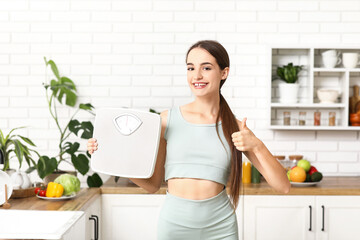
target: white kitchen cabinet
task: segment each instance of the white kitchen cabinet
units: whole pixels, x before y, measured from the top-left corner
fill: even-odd
[[[81,218],[75,223],[71,226],[71,228],[65,233],[61,239],[62,240],[75,240],[73,239],[80,240],[85,240],[88,238],[85,238],[85,227],[86,223],[85,214],[83,214]]]
[[[360,233],[360,228],[359,224],[360,218],[360,196],[316,196],[316,217],[317,239],[322,240],[348,240],[359,239]]]
[[[157,227],[160,210],[166,195],[160,194],[102,194],[102,226],[103,232],[102,237],[103,239],[124,240],[137,240],[141,239],[152,240],[157,240]],[[242,240],[243,212],[243,196],[240,196],[239,205],[236,211],[239,230],[239,236]]]
[[[313,230],[315,223],[313,217],[311,224],[311,231],[309,231],[310,225],[310,210],[309,206],[312,206],[312,211],[315,205],[315,200],[314,196],[280,196],[246,195],[244,198],[244,240],[290,240],[308,240],[315,239],[315,233]]]
[[[92,203],[85,211],[85,221],[86,219],[85,232],[86,240],[92,240],[103,239],[101,236],[101,223],[102,219],[101,208],[101,196],[98,196]]]
[[[360,217],[360,196],[278,196],[246,195],[244,199],[244,240],[269,240],[274,239],[279,240],[284,239],[301,240],[305,239],[328,240],[337,240],[356,239],[356,236],[360,236],[360,229],[358,225]]]
[[[360,85],[360,68],[347,69],[340,65],[331,69],[323,67],[322,63],[321,52],[328,49],[335,49],[341,52],[359,52],[359,47],[340,47],[328,46],[314,47],[298,46],[294,47],[282,46],[280,47],[269,47],[269,57],[271,64],[269,71],[269,81],[270,100],[269,115],[270,129],[283,130],[355,130],[359,131],[360,127],[349,126],[349,97],[353,95],[353,85]],[[279,103],[279,96],[278,85],[283,81],[271,81],[279,78],[276,73],[276,67],[286,65],[291,62],[295,65],[304,65],[303,69],[299,74],[298,82],[300,86],[298,98],[299,102],[295,104],[287,104]],[[339,90],[340,94],[337,102],[330,104],[319,103],[316,91],[320,88],[326,88]],[[283,111],[290,112],[291,118],[291,124],[286,126],[283,123]],[[329,126],[329,112],[336,112],[336,126]],[[314,112],[318,110],[321,114],[320,126],[314,126]],[[306,112],[306,125],[299,126],[299,112]]]
[[[121,240],[137,240],[141,239],[152,240],[157,240],[157,227],[158,219],[161,207],[166,196],[162,194],[102,194],[102,239]]]

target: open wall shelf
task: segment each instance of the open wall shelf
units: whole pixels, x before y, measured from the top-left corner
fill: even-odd
[[[360,53],[360,48],[348,47],[330,47],[325,48],[301,47],[270,47],[271,75],[270,124],[270,129],[287,130],[354,130],[359,131],[360,127],[350,126],[349,119],[349,99],[353,94],[353,85],[360,85],[360,67],[349,69],[345,68],[341,63],[337,66],[333,68],[325,68],[322,63],[321,53],[326,50],[335,49],[341,52],[355,52]],[[287,104],[279,103],[279,95],[278,86],[281,82],[276,74],[276,70],[278,66],[286,65],[291,62],[295,65],[304,65],[303,69],[299,74],[299,78],[298,82],[300,85],[298,103],[294,104]],[[320,102],[317,96],[317,90],[321,88],[337,89],[340,93],[336,102],[331,104],[325,104]],[[321,112],[320,126],[314,126],[314,112]],[[290,125],[284,125],[283,112],[290,112],[291,117]],[[329,112],[336,112],[335,126],[329,126]],[[299,112],[306,112],[306,116],[305,125],[299,125]]]

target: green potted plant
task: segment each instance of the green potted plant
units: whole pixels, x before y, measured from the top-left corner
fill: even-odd
[[[87,174],[90,170],[89,163],[90,156],[88,152],[79,150],[80,145],[79,142],[72,142],[68,140],[69,136],[73,134],[83,139],[88,139],[92,137],[93,133],[93,124],[89,121],[79,122],[75,117],[79,111],[86,111],[95,116],[93,112],[94,107],[89,103],[84,104],[80,103],[75,112],[71,117],[69,121],[65,126],[61,126],[58,116],[57,104],[59,104],[74,108],[77,102],[77,90],[73,81],[67,77],[61,76],[55,63],[52,59],[48,61],[44,58],[46,66],[50,66],[55,78],[48,83],[43,84],[46,91],[46,97],[50,114],[54,121],[60,133],[59,148],[58,154],[52,157],[46,156],[40,156],[39,160],[32,170],[37,170],[39,177],[44,179],[46,176],[45,183],[51,181],[64,172],[59,169],[60,163],[67,163],[73,166],[77,174],[77,172],[83,175],[87,175],[87,183],[89,187],[100,187],[103,183],[101,178],[96,172],[91,175]],[[52,177],[48,177],[51,173]]]
[[[26,128],[24,127],[13,128],[5,137],[1,129],[0,132],[0,164],[4,164],[2,170],[8,172],[9,175],[16,170],[10,168],[10,160],[13,158],[17,158],[19,162],[19,168],[21,168],[24,159],[30,167],[36,165],[36,163],[32,157],[31,152],[32,152],[39,156],[38,152],[29,147],[36,147],[36,145],[28,138],[14,133],[17,129]]]
[[[288,65],[283,65],[283,67],[277,67],[277,74],[284,83],[279,84],[280,103],[284,103],[288,104],[297,103],[298,101],[298,96],[299,84],[297,83],[298,79],[298,75],[301,70],[302,70],[303,66],[294,66],[293,63],[288,63]]]

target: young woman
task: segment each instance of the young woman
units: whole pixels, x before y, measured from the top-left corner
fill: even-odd
[[[228,76],[230,63],[228,54],[223,46],[216,41],[207,40],[198,42],[191,46],[186,55],[187,75],[187,82],[195,97],[194,101],[183,106],[174,107],[161,113],[162,125],[161,137],[157,160],[153,176],[148,179],[130,179],[136,184],[151,193],[158,191],[164,178],[168,182],[168,188],[164,204],[161,210],[158,225],[158,240],[210,240],[214,239],[229,240],[238,240],[238,230],[235,210],[238,204],[241,183],[242,161],[241,154],[244,153],[272,187],[281,193],[288,193],[290,189],[290,184],[283,168],[272,155],[261,140],[256,137],[246,124],[246,117],[241,121],[236,119],[220,91]],[[97,149],[96,138],[88,141],[88,150],[91,155]],[[229,189],[230,200],[227,194],[226,185]]]

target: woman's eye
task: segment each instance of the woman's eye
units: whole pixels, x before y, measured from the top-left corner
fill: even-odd
[[[192,68],[187,68],[188,71],[192,71],[194,69]]]
[[[211,68],[209,67],[204,67],[205,70],[211,70]]]

